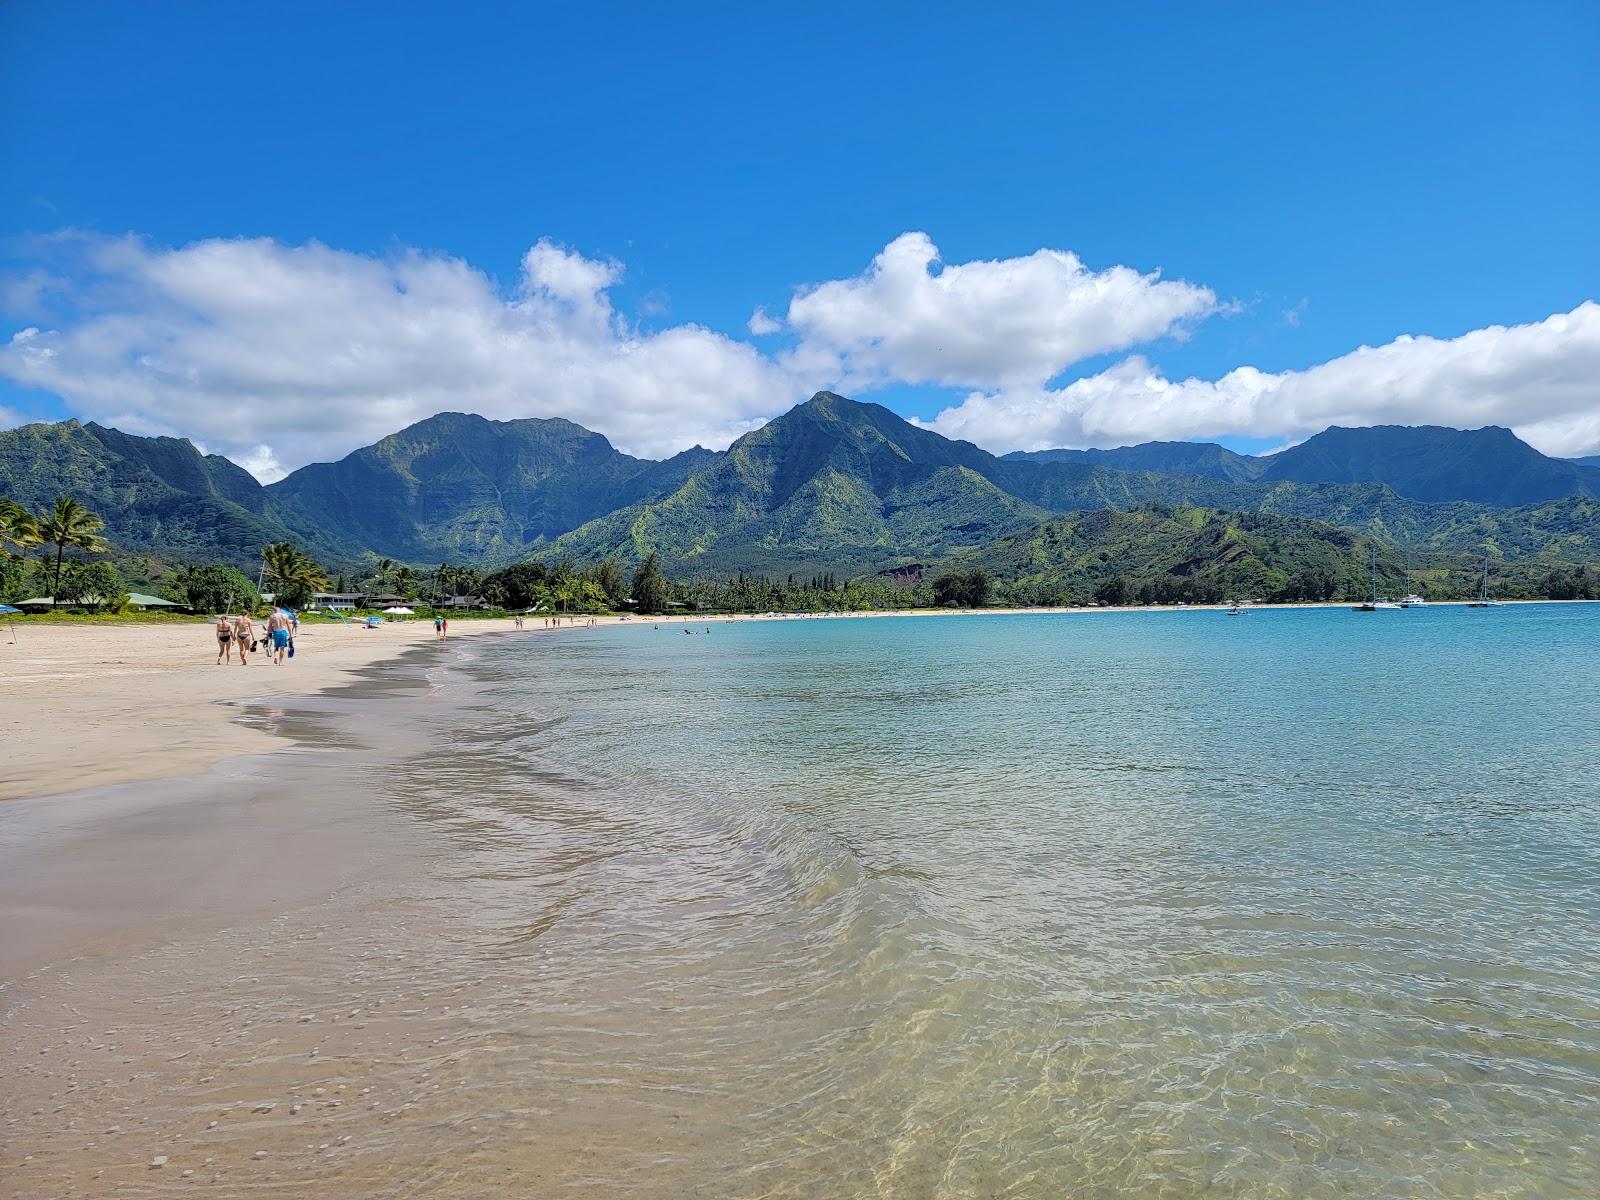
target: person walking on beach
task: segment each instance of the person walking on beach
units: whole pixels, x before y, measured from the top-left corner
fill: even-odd
[[[247,665],[247,655],[253,645],[255,633],[253,623],[247,614],[242,614],[233,619],[233,639],[238,651],[241,665]]]
[[[224,665],[231,655],[234,632],[232,618],[225,614],[218,615],[215,633],[219,647],[217,665]]]
[[[437,614],[434,619],[435,635],[436,641],[442,639],[443,633],[443,618]]]
[[[448,618],[446,617],[441,620],[441,637],[447,641],[448,636]]]
[[[267,632],[271,640],[271,652],[274,665],[282,665],[286,657],[289,643],[290,623],[288,616],[282,608],[275,608],[267,623]]]

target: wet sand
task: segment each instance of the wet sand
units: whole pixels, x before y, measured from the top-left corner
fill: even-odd
[[[8,1034],[0,1054],[0,1195],[19,1200],[67,1196],[530,1196],[604,1193],[665,1196],[694,1175],[695,1145],[737,1120],[736,1109],[679,1098],[671,1036],[639,1037],[662,1010],[659,990],[677,983],[605,953],[618,932],[590,925],[557,932],[543,919],[509,925],[489,907],[507,869],[589,877],[596,868],[586,848],[506,859],[501,826],[480,827],[470,808],[476,740],[547,736],[541,722],[512,728],[485,712],[475,686],[426,645],[373,664],[323,695],[242,702],[236,715],[252,738],[276,738],[277,752],[231,758],[183,781],[124,785],[0,804],[0,1011]],[[527,802],[531,820],[562,808],[560,780]],[[431,783],[413,785],[411,771],[420,756],[438,769]]]
[[[13,644],[9,632],[0,632],[0,729],[5,729],[6,753],[0,764],[0,801],[62,793],[137,780],[163,780],[192,775],[223,759],[272,747],[263,731],[231,720],[243,702],[264,698],[309,695],[348,680],[356,670],[435,641],[431,623],[419,620],[367,630],[353,625],[305,624],[297,640],[295,658],[277,667],[264,652],[217,667],[215,638],[210,623],[102,625],[20,624]],[[451,640],[509,631],[510,621],[456,621]]]
[[[9,1039],[0,1054],[0,1193],[10,1197],[146,1194],[182,1183],[210,1196],[275,1189],[292,1196],[352,1143],[374,1106],[376,1060],[409,1050],[417,1031],[383,1034],[383,1000],[415,999],[428,968],[416,945],[397,941],[407,906],[426,907],[427,841],[362,775],[386,770],[424,740],[438,659],[426,645],[403,661],[382,660],[321,697],[239,701],[240,744],[276,741],[277,752],[232,758],[189,779],[127,784],[0,805],[0,1005]],[[299,1143],[310,1128],[328,1145],[320,1152]],[[392,1083],[383,1101],[398,1103]]]

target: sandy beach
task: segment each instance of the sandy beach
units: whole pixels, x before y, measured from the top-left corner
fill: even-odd
[[[7,753],[0,767],[0,800],[57,794],[110,784],[189,776],[226,757],[265,750],[273,743],[269,735],[231,720],[244,702],[276,696],[308,695],[350,679],[353,671],[435,641],[432,623],[419,620],[372,629],[333,623],[302,626],[293,660],[275,667],[266,653],[251,654],[248,665],[215,665],[216,645],[210,623],[100,625],[22,624],[13,643],[8,632],[0,632],[0,728],[6,729]],[[452,640],[510,631],[510,621],[457,621],[449,631]]]

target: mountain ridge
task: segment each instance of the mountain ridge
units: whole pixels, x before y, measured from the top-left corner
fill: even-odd
[[[1488,426],[1467,430],[1438,426],[1385,425],[1350,427],[1336,425],[1273,455],[1246,456],[1209,442],[1151,442],[1105,450],[1047,450],[1006,454],[1007,461],[1074,462],[1171,474],[1202,475],[1234,482],[1283,481],[1304,483],[1387,484],[1402,496],[1431,502],[1468,501],[1512,508],[1578,494],[1600,496],[1600,455],[1586,461],[1547,457],[1502,426]]]
[[[1151,443],[1109,451],[1038,452],[1000,457],[907,421],[883,406],[822,392],[716,452],[697,447],[660,462],[617,452],[606,437],[564,419],[531,417],[502,422],[459,411],[435,414],[331,463],[310,464],[265,488],[227,458],[203,454],[186,439],[143,437],[72,420],[0,432],[0,491],[35,509],[68,491],[107,516],[108,534],[121,548],[252,562],[266,541],[292,539],[331,564],[359,564],[382,556],[425,566],[443,560],[493,566],[537,555],[587,562],[614,555],[633,563],[654,552],[679,573],[872,571],[968,553],[1061,514],[1162,504],[1320,520],[1417,549],[1535,555],[1589,554],[1600,541],[1599,470],[1541,455],[1505,429],[1462,431],[1431,427],[1333,428],[1277,455],[1252,459],[1211,443]],[[1531,492],[1548,497],[1525,506],[1407,496],[1399,487],[1448,495],[1467,487],[1503,500]],[[1190,468],[1189,473],[1131,469],[1141,464]],[[1403,447],[1387,469],[1380,451],[1386,445]],[[1341,482],[1301,480],[1326,473],[1344,476]]]

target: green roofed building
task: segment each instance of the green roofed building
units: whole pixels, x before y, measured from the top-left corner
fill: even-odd
[[[133,592],[128,594],[128,607],[143,610],[156,609],[184,609],[188,607],[180,603],[147,594]],[[18,601],[15,606],[23,610],[36,609],[52,609],[56,603],[52,597],[36,597]],[[101,602],[99,597],[85,597],[83,603],[90,605],[97,605]],[[78,606],[79,602],[74,601],[72,606]]]

